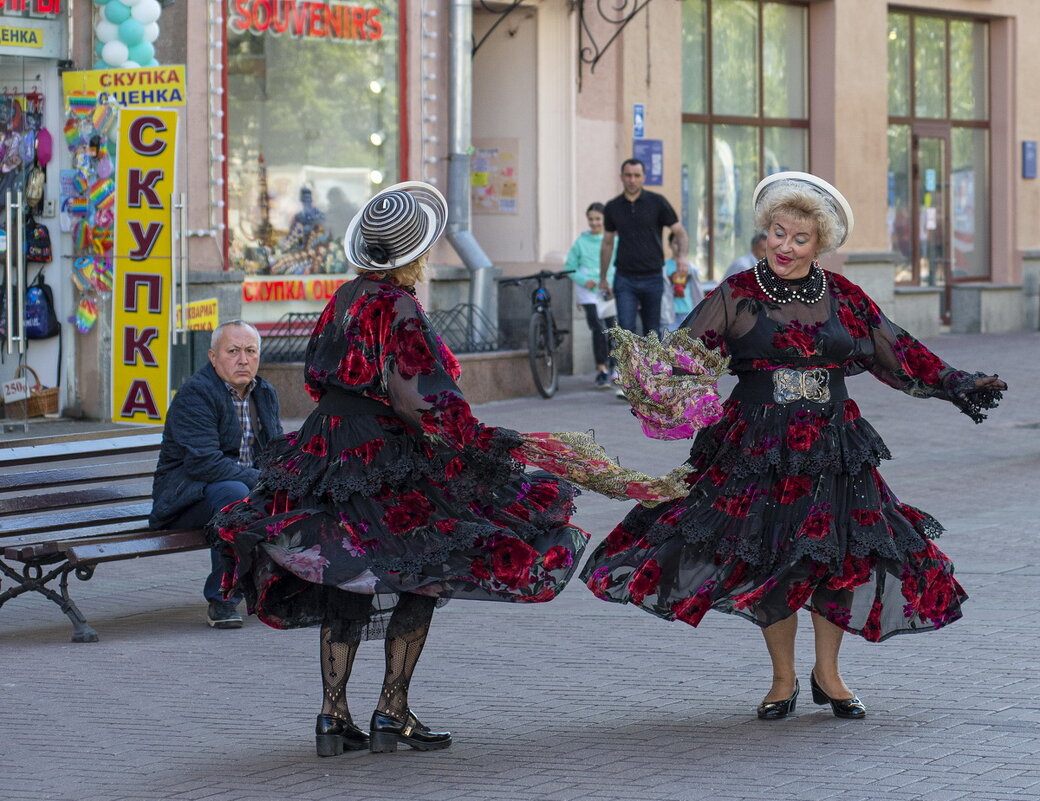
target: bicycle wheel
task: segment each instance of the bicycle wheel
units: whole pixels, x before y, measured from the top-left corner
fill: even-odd
[[[533,379],[539,394],[546,398],[553,397],[558,387],[557,362],[555,358],[555,334],[550,316],[545,311],[538,311],[531,315],[529,329],[529,360]]]

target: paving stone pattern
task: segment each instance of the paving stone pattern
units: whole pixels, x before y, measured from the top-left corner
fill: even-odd
[[[431,726],[452,728],[457,739],[448,751],[316,758],[312,733],[320,702],[316,630],[276,632],[249,618],[242,630],[216,631],[205,626],[201,588],[209,558],[199,552],[102,566],[89,583],[74,582],[73,592],[102,642],[72,645],[65,619],[48,601],[22,596],[0,610],[0,801],[292,801],[428,799],[432,801],[827,801],[1022,801],[1040,798],[1040,681],[1037,627],[1040,605],[1037,489],[1040,485],[1040,334],[938,337],[928,343],[955,365],[998,372],[1012,387],[1002,407],[979,427],[945,403],[910,399],[865,375],[851,381],[851,392],[896,456],[882,471],[898,496],[937,515],[949,529],[940,544],[954,559],[971,598],[963,620],[940,632],[896,638],[875,646],[850,636],[843,651],[844,676],[869,707],[865,721],[841,721],[810,702],[811,626],[803,614],[798,654],[803,690],[796,715],[784,721],[758,722],[753,709],[769,686],[769,664],[760,634],[745,620],[711,612],[698,630],[597,600],[577,582],[549,605],[530,607],[458,601],[439,610],[411,695],[412,706]],[[527,398],[484,404],[476,409],[484,422],[528,430],[595,430],[599,440],[631,466],[661,474],[683,458],[689,444],[645,440],[623,402],[591,388],[592,378],[572,377],[554,399]],[[366,642],[357,660],[348,695],[359,722],[368,721],[382,677],[382,647]],[[589,494],[580,497],[577,523],[601,539],[627,507]]]

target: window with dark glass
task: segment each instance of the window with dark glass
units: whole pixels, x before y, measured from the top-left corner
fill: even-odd
[[[750,198],[756,184],[763,176],[782,170],[806,170],[808,165],[807,4],[798,0],[683,0],[683,132],[682,143],[684,223],[690,235],[691,259],[703,277],[718,279],[734,259],[748,252],[754,226]]]

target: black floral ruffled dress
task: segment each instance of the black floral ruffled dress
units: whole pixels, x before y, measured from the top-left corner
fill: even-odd
[[[455,382],[460,372],[457,360],[431,329],[415,297],[389,283],[360,277],[340,288],[321,316],[310,341],[305,364],[306,386],[319,405],[298,430],[275,442],[265,454],[260,481],[247,499],[224,509],[213,525],[233,556],[225,587],[239,586],[250,610],[272,627],[285,628],[320,624],[329,603],[337,604],[338,613],[356,618],[368,636],[377,636],[401,591],[440,597],[539,603],[553,598],[569,580],[589,539],[587,534],[569,523],[576,491],[569,483],[543,473],[525,473],[510,452],[521,443],[517,432],[483,425],[475,419]]]
[[[839,275],[827,273],[828,289],[820,301],[777,304],[766,298],[750,269],[721,284],[683,323],[709,348],[720,348],[740,382],[723,407],[722,419],[697,434],[689,460],[689,496],[652,507],[636,506],[592,554],[581,575],[589,588],[602,600],[634,604],[655,615],[696,626],[709,608],[740,615],[766,627],[805,606],[850,632],[876,642],[898,633],[936,629],[958,619],[966,594],[953,575],[952,562],[930,541],[943,530],[934,517],[896,499],[876,468],[890,454],[883,441],[845,392],[843,377],[869,371],[884,382],[915,397],[935,397],[953,402],[978,422],[983,416],[978,407],[994,404],[973,394],[975,375],[953,369],[883,315],[862,290]],[[784,370],[796,378],[795,400],[780,403],[773,393],[783,384]],[[796,384],[806,370],[816,370],[828,393]]]

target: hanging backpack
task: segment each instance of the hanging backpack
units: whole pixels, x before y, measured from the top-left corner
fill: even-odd
[[[31,208],[35,208],[41,204],[44,196],[45,183],[46,179],[43,168],[37,163],[33,163],[32,167],[29,169],[25,185],[25,198],[28,204]]]
[[[37,221],[31,214],[27,219],[25,225],[25,247],[26,259],[31,262],[46,263],[52,261],[52,247],[50,233],[46,225]]]
[[[52,289],[46,284],[42,269],[26,289],[25,323],[25,336],[30,339],[45,339],[57,336],[60,332],[61,327],[54,309],[54,303]]]

